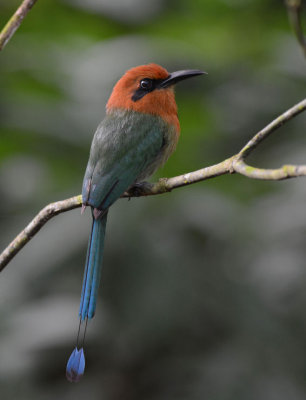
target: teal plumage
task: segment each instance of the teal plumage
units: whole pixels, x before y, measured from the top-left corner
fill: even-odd
[[[88,165],[84,177],[82,197],[84,203],[101,211],[101,219],[93,219],[92,229],[89,241],[79,314],[82,320],[94,317],[97,289],[100,279],[106,223],[107,210],[131,185],[147,175],[151,175],[163,160],[163,156],[167,148],[167,143],[164,139],[171,128],[161,118],[156,116],[123,110],[115,110],[102,121],[96,132],[92,143]]]
[[[177,110],[172,85],[178,81],[203,73],[197,70],[180,71],[170,74],[163,68],[155,64],[130,69],[117,83],[108,102],[106,116],[97,129],[92,142],[89,159],[84,178],[82,193],[83,207],[91,206],[93,221],[88,246],[79,312],[80,323],[76,347],[72,353],[67,364],[66,373],[68,380],[76,383],[84,373],[85,361],[83,345],[79,348],[79,334],[82,321],[86,321],[83,342],[85,336],[87,321],[94,316],[97,296],[101,273],[107,216],[109,207],[132,185],[151,175],[165,162],[175,149],[179,135],[179,124],[177,116]]]
[[[86,261],[86,265],[84,273],[79,313],[79,315],[82,321],[87,318],[90,319],[94,316],[96,305],[97,293],[101,276],[101,271],[103,255],[105,234],[107,217],[107,212],[99,219],[93,218],[92,227],[88,245]]]
[[[168,148],[167,143],[167,133],[173,129],[158,116],[132,111],[118,109],[107,115],[98,128],[93,139],[89,160],[83,183],[83,193],[82,191],[83,202],[93,207],[105,210],[130,186],[135,182],[152,174],[159,166],[164,161],[163,157]]]

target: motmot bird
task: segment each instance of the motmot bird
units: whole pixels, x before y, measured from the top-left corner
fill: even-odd
[[[81,296],[79,312],[80,320],[76,346],[67,362],[66,375],[68,380],[77,383],[84,373],[85,366],[84,341],[88,319],[93,318],[95,312],[97,296],[101,272],[106,224],[109,207],[126,191],[134,185],[141,184],[142,180],[153,174],[158,168],[164,164],[175,149],[179,138],[180,129],[174,92],[174,84],[185,79],[206,73],[199,70],[183,70],[170,73],[162,67],[156,64],[148,64],[139,66],[128,70],[115,85],[106,106],[106,116],[97,128],[91,145],[90,154],[83,182],[82,196],[83,210],[87,206],[91,206],[92,218],[92,227],[89,240]],[[80,329],[84,321],[85,325],[81,346],[79,344]]]

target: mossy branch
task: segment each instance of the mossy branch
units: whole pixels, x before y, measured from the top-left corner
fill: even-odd
[[[306,98],[282,114],[259,132],[241,149],[239,153],[217,164],[195,171],[171,178],[162,178],[157,183],[140,185],[132,188],[129,192],[124,193],[122,197],[130,197],[154,195],[161,194],[172,191],[174,189],[192,184],[226,174],[238,173],[254,179],[269,180],[281,180],[301,176],[306,176],[306,165],[294,166],[296,165],[285,165],[277,169],[263,169],[250,166],[246,164],[245,159],[257,146],[263,140],[282,125],[290,120],[306,109]],[[42,227],[48,220],[57,215],[75,208],[81,207],[83,198],[79,195],[74,197],[47,205],[9,245],[0,255],[0,272],[9,262],[30,240]]]
[[[14,14],[9,20],[0,33],[0,51],[3,50],[3,49],[14,34],[19,27],[24,18],[32,7],[33,7],[37,0],[24,0]]]

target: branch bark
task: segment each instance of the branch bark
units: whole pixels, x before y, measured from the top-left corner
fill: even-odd
[[[63,212],[68,211],[81,206],[82,200],[81,195],[53,203],[52,203],[43,208],[35,217],[19,234],[0,255],[0,272],[9,262],[32,238],[43,226],[49,220],[53,217]]]
[[[0,52],[4,48],[10,39],[14,34],[19,27],[24,18],[32,7],[33,7],[37,0],[24,0],[14,14],[9,20],[0,33]]]
[[[162,178],[157,183],[151,184],[146,183],[123,194],[122,197],[135,197],[161,194],[169,192],[174,189],[192,184],[226,174],[238,173],[254,179],[269,180],[281,180],[301,176],[306,176],[306,165],[285,165],[277,169],[263,169],[250,166],[244,161],[247,157],[257,146],[261,142],[282,125],[306,110],[306,98],[283,113],[255,135],[238,153],[227,159],[217,164],[195,171],[171,178]],[[82,206],[82,196],[80,195],[74,197],[47,205],[7,247],[0,255],[0,272],[9,262],[31,239],[42,227],[45,223],[53,217],[59,214]]]

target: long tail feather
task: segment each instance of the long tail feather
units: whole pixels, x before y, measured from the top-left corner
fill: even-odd
[[[87,320],[92,318],[94,316],[98,291],[101,275],[102,264],[104,244],[105,233],[107,218],[107,213],[105,213],[101,219],[95,219],[93,213],[93,220],[90,238],[89,239],[84,275],[83,280],[81,298],[79,311],[80,321],[77,338],[77,344],[68,361],[66,368],[66,373],[67,379],[71,382],[78,382],[84,373],[85,367],[85,357],[83,348],[85,337],[87,324]],[[86,323],[83,338],[80,348],[79,347],[79,340],[81,324],[86,319]]]
[[[66,369],[66,375],[67,379],[71,382],[76,383],[80,380],[84,373],[85,367],[85,357],[83,348],[82,347],[79,351],[76,347],[72,353],[68,361]]]
[[[91,234],[89,239],[86,263],[84,274],[82,290],[79,313],[81,320],[90,319],[94,316],[96,305],[97,294],[100,281],[103,255],[105,233],[107,218],[107,213],[102,216],[102,219],[93,219]]]

